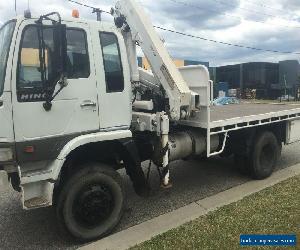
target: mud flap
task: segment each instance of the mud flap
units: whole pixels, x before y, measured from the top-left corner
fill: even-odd
[[[122,139],[124,140],[120,140],[122,147],[121,152],[121,156],[124,162],[127,174],[130,178],[133,184],[133,187],[136,193],[140,196],[145,197],[149,196],[150,190],[149,186],[147,182],[143,171],[141,166],[141,162],[135,142],[131,139]]]

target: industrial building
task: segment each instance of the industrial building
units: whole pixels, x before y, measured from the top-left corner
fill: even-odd
[[[258,62],[253,62],[219,67],[210,69],[212,80],[216,83],[227,83],[229,89],[240,89],[242,94],[247,89],[256,89],[256,98],[261,99],[276,99],[282,95],[286,95],[288,94],[294,96],[299,88],[300,66],[299,62],[296,60],[289,60],[287,61],[282,61],[278,63]]]
[[[288,61],[283,61],[279,62],[279,83],[287,84],[288,87],[292,87],[298,84],[300,84],[299,80],[300,74],[300,69],[299,62],[296,60],[286,60]]]

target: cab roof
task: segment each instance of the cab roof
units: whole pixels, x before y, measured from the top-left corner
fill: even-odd
[[[100,26],[105,29],[117,29],[114,24],[113,22],[101,21],[92,20],[83,18],[75,18],[71,17],[73,18],[62,18],[62,22],[68,24],[66,23],[70,23],[77,24],[75,23],[81,24],[83,23],[93,27],[98,26]],[[25,18],[24,16],[20,15],[10,20],[15,20],[18,22],[22,22],[28,20],[37,20],[40,18],[36,16],[34,16],[30,18]]]

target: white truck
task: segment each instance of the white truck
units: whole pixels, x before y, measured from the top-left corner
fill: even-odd
[[[226,156],[233,155],[242,171],[257,179],[264,179],[271,175],[281,152],[282,145],[297,142],[300,138],[300,105],[249,104],[212,106],[212,85],[207,68],[201,65],[176,68],[164,45],[144,11],[134,0],[120,0],[111,11],[115,24],[78,19],[62,20],[57,12],[32,19],[28,12],[24,17],[18,17],[5,23],[0,30],[0,170],[5,170],[14,189],[22,193],[24,210],[50,206],[55,207],[59,221],[64,229],[73,237],[83,241],[89,241],[106,235],[118,224],[124,210],[125,196],[122,179],[117,170],[125,167],[137,194],[146,197],[149,193],[149,188],[141,163],[150,159],[159,167],[162,188],[171,188],[169,164],[175,160],[196,157]],[[138,68],[136,46],[140,46],[151,65],[152,72]]]

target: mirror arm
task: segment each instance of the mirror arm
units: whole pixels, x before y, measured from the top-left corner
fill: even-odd
[[[38,30],[39,49],[39,53],[40,67],[41,78],[42,86],[44,86],[44,90],[46,93],[46,101],[43,105],[43,106],[46,111],[50,111],[52,106],[51,101],[49,101],[49,86],[46,86],[46,74],[45,49],[45,45],[43,33],[43,26],[42,22],[39,22],[38,25],[39,25]]]
[[[48,20],[54,22],[52,23],[57,23],[61,24],[61,17],[59,13],[57,12],[52,12],[50,13],[49,13],[45,15],[40,16],[39,20],[36,22],[42,23],[44,19],[45,20]],[[58,21],[54,19],[53,19],[49,17],[54,15],[57,15],[58,19]]]
[[[46,74],[46,70],[45,53],[45,45],[43,32],[43,28],[42,23],[39,23],[38,31],[39,49],[39,56],[40,64],[41,78],[43,86],[45,84]]]
[[[53,101],[56,96],[64,89],[62,88],[65,88],[68,84],[67,78],[63,75],[62,75],[61,79],[56,83],[60,85],[60,87],[56,93],[52,96],[51,101]]]
[[[63,73],[61,77],[59,80],[55,85],[55,87],[58,83],[60,86],[60,87],[57,91],[57,92],[52,95],[52,97],[46,99],[45,103],[43,103],[43,108],[44,106],[45,111],[50,111],[52,107],[52,102],[55,98],[68,84],[67,78],[66,78]]]

